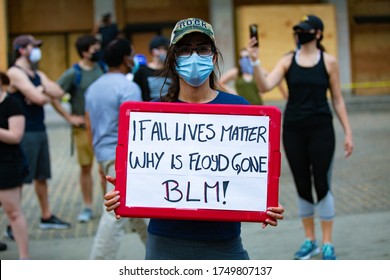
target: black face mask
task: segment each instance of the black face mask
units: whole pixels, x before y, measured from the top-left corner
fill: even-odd
[[[102,59],[102,51],[100,50],[95,52],[94,52],[91,57],[91,61],[96,62]]]
[[[301,44],[302,45],[314,40],[316,38],[316,34],[314,33],[310,33],[299,32],[295,33],[297,34],[299,44]]]

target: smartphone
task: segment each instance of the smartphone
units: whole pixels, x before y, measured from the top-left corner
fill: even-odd
[[[258,28],[257,24],[251,24],[249,27],[250,34],[250,38],[255,37],[257,41],[257,43],[253,46],[258,47],[258,41],[259,43],[258,34]]]

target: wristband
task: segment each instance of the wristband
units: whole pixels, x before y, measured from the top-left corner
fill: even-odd
[[[253,62],[251,60],[251,65],[254,66],[260,65],[261,63],[259,59],[257,59],[257,60]]]

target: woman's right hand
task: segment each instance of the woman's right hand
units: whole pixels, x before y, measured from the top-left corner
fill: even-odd
[[[104,205],[106,206],[106,211],[109,212],[115,210],[120,204],[119,200],[120,198],[119,192],[120,194],[120,192],[114,189],[114,190],[107,192],[104,197],[105,201]],[[116,179],[110,176],[106,176],[107,181],[115,186],[116,184]],[[116,215],[117,220],[118,219],[122,217],[120,215]]]

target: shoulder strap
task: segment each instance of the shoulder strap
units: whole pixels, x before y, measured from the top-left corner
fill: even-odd
[[[73,84],[76,88],[77,87],[80,85],[82,76],[82,70],[79,64],[78,63],[74,63],[76,64],[73,64],[74,74]],[[97,62],[99,66],[103,72],[104,73],[106,73],[108,69],[107,70],[107,66],[103,61],[99,61]]]
[[[107,64],[105,63],[101,60],[100,60],[97,62],[99,66],[103,72],[104,73],[106,73],[108,70]]]
[[[18,65],[12,65],[16,68],[17,68],[27,75],[29,77],[31,77],[29,73],[22,67]],[[37,75],[37,73],[34,69],[33,71],[34,75]]]
[[[33,76],[31,76],[23,67],[14,64],[13,66],[18,69],[26,75],[32,83],[36,86],[41,85],[41,78],[37,71],[35,70],[33,70]],[[37,84],[37,85],[35,84],[36,82]]]
[[[16,65],[13,65],[14,67],[19,69],[23,72],[27,74],[28,73],[24,70],[26,69],[24,69],[18,65],[14,64]]]
[[[76,64],[73,64],[74,73],[74,77],[73,82],[74,86],[77,87],[80,85],[81,79],[81,70],[82,72],[81,68],[78,63],[74,63]]]

